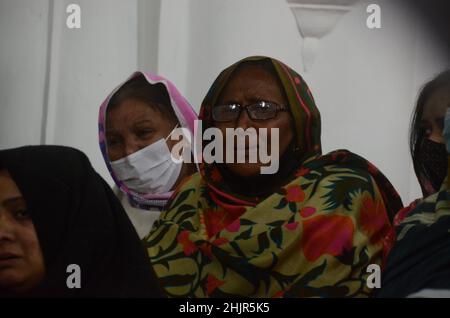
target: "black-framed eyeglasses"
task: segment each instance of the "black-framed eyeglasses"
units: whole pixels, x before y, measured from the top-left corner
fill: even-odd
[[[287,111],[286,106],[277,104],[277,103],[265,101],[261,101],[248,105],[243,106],[239,104],[235,103],[221,105],[217,105],[213,107],[212,114],[213,119],[218,122],[227,122],[234,121],[238,119],[242,111],[242,108],[246,110],[248,115],[251,120],[267,120],[272,119],[276,117],[278,112]]]

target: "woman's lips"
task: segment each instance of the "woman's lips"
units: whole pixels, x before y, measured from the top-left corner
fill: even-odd
[[[11,266],[17,263],[21,258],[21,257],[16,254],[10,253],[0,253],[0,269],[6,267]]]

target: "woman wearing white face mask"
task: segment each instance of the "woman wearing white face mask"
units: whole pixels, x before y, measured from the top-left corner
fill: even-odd
[[[188,129],[193,134],[194,120],[198,118],[193,109],[172,83],[161,77],[150,73],[136,72],[112,92],[101,105],[99,116],[99,135],[100,147],[107,166],[116,184],[116,193],[141,238],[148,234],[154,222],[158,217],[174,188],[186,177],[195,172],[195,165],[172,159],[171,150],[178,141],[170,138],[176,128],[180,127]]]

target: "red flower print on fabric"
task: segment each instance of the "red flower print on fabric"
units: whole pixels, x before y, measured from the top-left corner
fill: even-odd
[[[189,237],[190,234],[189,231],[185,230],[178,234],[177,239],[178,243],[182,245],[184,254],[187,256],[191,255],[197,251],[198,249],[195,243],[190,240]]]
[[[300,202],[304,201],[305,197],[305,194],[303,190],[300,185],[291,185],[286,188],[286,193],[285,197],[288,202]]]
[[[309,173],[310,171],[310,169],[303,167],[301,167],[295,174],[296,177],[301,177]]]
[[[390,230],[390,225],[385,207],[381,200],[374,201],[371,197],[366,197],[363,201],[360,210],[360,222],[362,230],[370,237],[370,242],[373,244],[377,244],[381,243]]]
[[[305,207],[300,210],[300,215],[304,218],[306,218],[312,215],[316,212],[316,208],[312,207]]]
[[[339,215],[319,215],[303,222],[303,233],[301,241],[301,245],[304,255],[310,262],[314,262],[323,255],[326,254],[337,256],[341,254],[346,250],[350,250],[353,245],[354,225],[352,219],[348,217]]]
[[[216,278],[214,275],[208,275],[207,278],[205,286],[206,290],[206,293],[209,295],[213,293],[218,287],[222,286],[225,282]]]

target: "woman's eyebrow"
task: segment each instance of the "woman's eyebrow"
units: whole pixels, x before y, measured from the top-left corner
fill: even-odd
[[[133,125],[136,126],[143,124],[153,124],[153,121],[148,119],[143,119],[141,120],[140,120],[134,123]]]
[[[420,119],[419,123],[422,124],[430,124],[433,119],[428,117],[429,116],[424,116]]]
[[[255,102],[262,101],[271,102],[275,102],[274,98],[271,98],[263,97],[259,95],[258,96],[254,96],[248,99]]]
[[[237,104],[241,104],[237,102],[236,101],[231,99],[228,99],[223,101],[215,104],[220,105],[226,105]]]
[[[19,204],[25,204],[25,201],[23,197],[19,196],[18,197],[14,197],[10,198],[7,199],[2,202],[2,205],[6,207],[13,207],[18,205]]]
[[[262,94],[259,92],[254,92],[256,93],[251,93],[246,96],[248,98],[246,99],[253,100],[261,100],[268,99],[268,98],[264,93]]]

